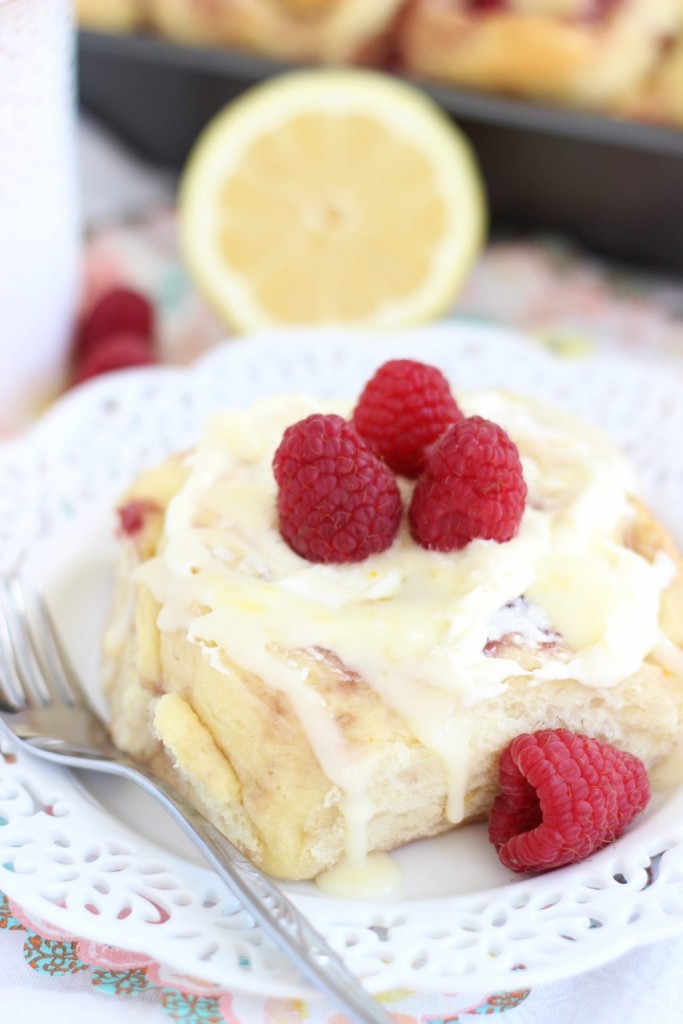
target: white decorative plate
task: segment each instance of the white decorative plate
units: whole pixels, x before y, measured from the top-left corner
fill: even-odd
[[[411,355],[441,366],[458,386],[503,387],[535,395],[601,424],[636,462],[646,498],[675,533],[678,510],[683,509],[683,406],[680,381],[638,364],[599,358],[561,363],[508,331],[460,323],[386,338],[337,332],[269,335],[219,347],[192,370],[154,369],[113,375],[76,390],[50,411],[24,439],[0,449],[0,569],[22,568],[46,591],[76,665],[90,687],[96,689],[99,633],[106,610],[114,546],[112,502],[138,468],[192,442],[207,412],[282,391],[305,391],[324,396],[352,396],[378,365],[392,355]],[[658,795],[647,812],[619,842],[583,863],[530,879],[517,879],[502,868],[480,825],[405,847],[395,854],[405,879],[401,898],[382,901],[340,901],[323,896],[311,884],[285,887],[369,988],[443,991],[514,989],[585,970],[638,944],[683,932],[683,786]],[[311,994],[161,812],[136,790],[111,780],[52,768],[28,757],[0,757],[0,888],[31,914],[78,936],[146,953],[180,971],[236,991],[297,997]]]

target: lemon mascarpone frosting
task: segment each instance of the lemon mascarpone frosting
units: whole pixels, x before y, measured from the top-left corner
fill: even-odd
[[[312,564],[299,556],[283,541],[278,528],[272,458],[287,426],[316,411],[349,413],[350,407],[289,396],[265,400],[246,411],[227,411],[210,417],[197,447],[183,458],[183,481],[166,506],[161,538],[150,558],[141,559],[131,574],[133,585],[152,593],[159,635],[181,634],[220,677],[233,664],[286,698],[326,779],[338,789],[344,852],[350,860],[361,860],[368,850],[368,823],[377,809],[368,793],[377,752],[370,735],[365,743],[349,742],[336,707],[332,708],[320,688],[310,684],[311,666],[330,657],[355,679],[361,679],[404,724],[409,734],[441,764],[446,782],[442,828],[466,818],[466,793],[472,785],[470,757],[478,706],[501,699],[513,678],[523,677],[529,691],[554,681],[572,680],[584,694],[603,693],[637,674],[645,662],[680,665],[679,652],[661,627],[661,596],[677,574],[675,555],[663,544],[646,556],[624,541],[636,513],[634,478],[626,461],[598,430],[537,402],[498,391],[458,392],[457,400],[465,415],[478,414],[503,425],[518,446],[529,494],[518,535],[506,544],[475,539],[459,552],[443,553],[422,549],[411,537],[405,519],[390,549],[353,565]],[[165,683],[157,679],[150,715]],[[413,485],[400,479],[406,505]]]

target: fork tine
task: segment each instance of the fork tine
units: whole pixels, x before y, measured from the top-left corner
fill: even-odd
[[[31,633],[33,648],[37,660],[43,668],[45,676],[52,680],[62,702],[70,706],[89,703],[77,674],[73,668],[61,642],[45,600],[40,593],[27,585],[25,581],[21,582],[15,581],[22,592],[25,606],[31,604],[36,627]]]
[[[18,673],[17,666],[5,609],[9,601],[8,585],[4,580],[0,580],[0,702],[4,710],[12,711],[26,707],[27,702],[22,683]]]
[[[36,659],[31,638],[23,592],[17,579],[11,579],[3,588],[3,609],[17,676],[28,704],[47,706],[51,701],[52,696],[44,675]]]

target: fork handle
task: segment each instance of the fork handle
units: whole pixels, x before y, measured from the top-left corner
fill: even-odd
[[[229,840],[172,788],[142,767],[110,762],[110,769],[136,783],[167,810],[263,929],[297,966],[303,976],[332,1000],[354,1024],[392,1024],[391,1017],[364,988],[322,936],[272,881],[243,856]],[[78,767],[84,767],[83,760],[79,758]]]

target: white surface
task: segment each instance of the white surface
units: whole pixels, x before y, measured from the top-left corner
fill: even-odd
[[[81,115],[79,123],[79,155],[82,197],[82,214],[85,227],[89,230],[100,229],[108,225],[119,225],[152,211],[171,206],[174,192],[174,176],[169,172],[150,167],[132,152],[128,150],[99,123]]]
[[[683,940],[679,939],[637,950],[602,969],[590,972],[579,979],[538,988],[532,992],[526,1001],[501,1018],[501,1024],[679,1024],[683,1019],[680,995],[683,990]]]
[[[0,212],[0,308],[2,312],[0,355],[0,433],[14,427],[60,389],[76,306],[78,282],[78,228],[76,190],[74,41],[70,0],[13,0],[0,6]]]
[[[112,552],[110,504],[138,467],[192,441],[209,410],[285,390],[306,390],[325,396],[354,394],[373,369],[391,355],[413,355],[441,366],[460,386],[506,386],[556,403],[604,425],[634,459],[653,507],[671,522],[683,499],[683,455],[666,444],[683,433],[679,383],[635,365],[603,359],[560,364],[505,331],[462,325],[417,331],[393,341],[342,333],[278,336],[218,348],[193,371],[149,370],[106,378],[72,393],[24,441],[0,450],[0,564],[7,568],[18,561],[47,588],[80,671],[93,681],[99,622],[103,614]],[[584,970],[641,943],[683,931],[683,793],[675,792],[659,800],[618,844],[583,863],[527,881],[511,882],[479,828],[468,828],[405,848],[397,854],[407,880],[402,900],[371,904],[332,901],[304,886],[290,887],[302,907],[375,991],[400,986],[438,991],[513,988]],[[81,788],[69,773],[22,760],[0,770],[0,813],[10,824],[0,830],[0,864],[14,863],[14,872],[0,867],[0,887],[35,914],[76,933],[147,952],[187,972],[235,988],[295,994],[302,991],[287,965],[263,943],[206,870],[193,863],[187,849],[162,818],[150,818],[146,800],[102,782]],[[656,881],[647,887],[650,857],[666,849]],[[55,807],[58,817],[36,811],[36,797]],[[159,928],[157,906],[169,914],[174,927]],[[236,963],[246,950],[254,968],[246,974]],[[124,904],[132,907],[126,920],[117,916]],[[521,962],[528,970],[511,972]]]
[[[127,998],[124,1011],[119,1000],[104,996],[92,995],[86,992],[70,993],[54,993],[55,983],[51,978],[43,990],[37,991],[33,988],[16,987],[6,988],[1,983],[3,1012],[12,1024],[36,1024],[40,1021],[49,1020],[51,1024],[121,1024],[124,1012],[126,1024],[169,1024],[169,1017],[163,1010],[159,1002],[155,1002],[153,996],[146,1000]]]

